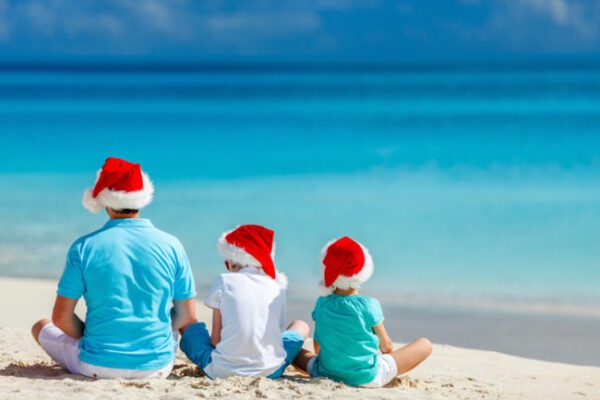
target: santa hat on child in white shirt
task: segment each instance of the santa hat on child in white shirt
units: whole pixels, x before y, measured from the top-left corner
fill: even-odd
[[[233,230],[223,233],[218,241],[218,252],[227,260],[245,267],[253,267],[262,269],[265,274],[278,282],[282,288],[286,288],[288,283],[287,278],[284,274],[277,271],[274,264],[275,246],[274,237],[274,231],[259,225],[242,225]]]
[[[98,172],[96,181],[94,187],[85,190],[83,198],[83,206],[92,213],[96,213],[107,207],[116,210],[131,209],[138,210],[148,205],[152,202],[154,190],[153,184],[147,174],[142,171],[140,164],[135,164],[119,158],[108,157],[103,166]]]
[[[368,249],[361,244],[348,237],[343,237],[339,239],[330,241],[323,249],[321,257],[323,268],[323,279],[321,282],[321,286],[326,293],[332,293],[336,288],[345,290],[352,289],[358,289],[362,283],[366,282],[371,277],[374,267],[373,261]]]

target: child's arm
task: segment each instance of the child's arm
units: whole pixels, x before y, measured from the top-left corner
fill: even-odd
[[[212,346],[216,347],[216,346],[221,340],[222,321],[222,317],[221,313],[219,309],[213,309],[212,327],[211,336],[211,342]]]
[[[317,341],[313,339],[313,343],[315,354],[319,354],[320,350],[320,347]]]
[[[180,332],[185,331],[185,328],[194,323],[197,322],[196,317],[196,303],[195,299],[190,299],[186,300],[173,301],[173,306],[171,310],[171,316],[172,330],[175,331],[179,330]]]
[[[388,334],[382,321],[372,328],[379,338],[380,342],[379,348],[383,354],[388,354],[393,352],[393,343]]]

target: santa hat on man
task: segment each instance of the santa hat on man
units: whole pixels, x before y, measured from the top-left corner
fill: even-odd
[[[140,164],[132,163],[118,158],[108,157],[101,170],[98,171],[96,182],[93,188],[86,189],[83,196],[83,206],[92,213],[96,213],[107,207],[115,210],[130,209],[138,210],[148,205],[152,202],[154,190],[153,184],[147,174],[141,170]]]
[[[261,268],[265,274],[275,280],[285,289],[287,286],[287,277],[282,273],[276,271],[274,263],[275,248],[274,235],[274,231],[259,225],[241,225],[235,229],[222,234],[218,241],[218,251],[226,260],[245,267],[252,267]]]
[[[323,248],[321,258],[323,266],[323,279],[320,285],[328,292],[333,292],[336,288],[345,290],[352,289],[358,289],[362,283],[366,282],[371,277],[374,267],[373,261],[368,249],[361,244],[348,237],[341,237],[343,238],[331,241]]]

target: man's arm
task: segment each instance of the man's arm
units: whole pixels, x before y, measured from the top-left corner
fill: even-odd
[[[212,327],[211,336],[211,344],[215,347],[221,341],[222,321],[222,316],[219,309],[213,309]]]
[[[374,332],[376,333],[380,340],[380,346],[379,344],[380,349],[383,354],[390,354],[393,350],[393,343],[388,334],[384,326],[383,322],[381,322],[373,327]]]
[[[197,322],[196,315],[196,303],[195,299],[188,299],[184,300],[176,300],[172,302],[174,306],[172,310],[172,330],[177,331],[183,328],[188,326],[193,323]]]
[[[53,324],[63,331],[66,334],[76,339],[82,338],[85,326],[84,322],[75,314],[75,310],[78,300],[65,297],[58,295],[55,302],[52,315],[52,320]]]

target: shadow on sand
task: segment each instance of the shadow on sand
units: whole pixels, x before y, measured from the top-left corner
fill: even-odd
[[[41,379],[61,379],[92,380],[82,376],[72,375],[66,370],[51,362],[40,361],[36,362],[24,362],[21,361],[17,362],[13,362],[0,370],[0,376],[6,376]]]
[[[19,361],[13,362],[0,370],[0,376],[27,378],[44,379],[55,379],[53,380],[70,379],[84,381],[93,381],[94,379],[84,376],[71,374],[66,370],[51,361],[44,361],[30,362]],[[177,379],[185,377],[196,377],[200,378],[204,376],[200,370],[192,364],[184,363],[175,365],[172,372],[167,379]]]

